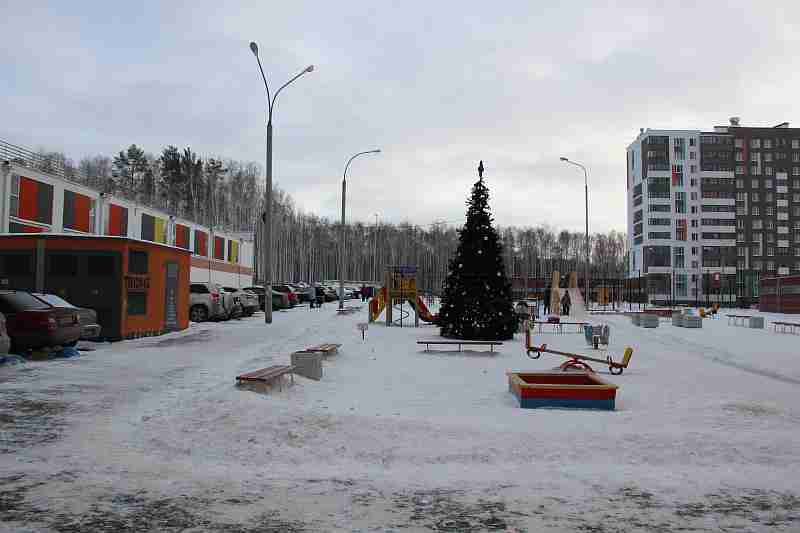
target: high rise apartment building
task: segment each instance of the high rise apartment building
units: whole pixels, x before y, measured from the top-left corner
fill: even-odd
[[[759,277],[800,273],[800,130],[783,123],[775,127],[757,128],[740,126],[736,117],[729,126],[718,126],[707,132],[699,130],[642,130],[627,150],[627,189],[629,256],[629,277],[641,277],[650,301],[749,301],[758,297]]]

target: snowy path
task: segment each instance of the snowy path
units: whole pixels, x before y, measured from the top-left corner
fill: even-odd
[[[637,329],[621,316],[601,317],[613,327],[611,352],[618,356],[627,344],[636,348],[630,368],[621,376],[603,376],[620,385],[616,412],[520,410],[507,390],[506,371],[549,369],[561,362],[559,357],[526,358],[519,336],[492,355],[483,352],[423,353],[413,341],[438,335],[436,327],[390,328],[372,323],[363,343],[355,325],[366,320],[366,306],[355,316],[336,316],[332,304],[320,311],[300,309],[275,314],[275,323],[268,327],[257,317],[228,323],[193,325],[187,332],[102,346],[75,360],[40,362],[0,370],[0,531],[574,531],[707,531],[725,527],[745,531],[800,529],[800,351],[798,337],[726,326],[726,320],[706,321],[702,330],[678,329],[665,322],[656,330]],[[341,353],[325,362],[325,375],[320,383],[298,377],[296,386],[266,395],[234,388],[237,373],[288,361],[291,351],[322,342],[342,342]],[[582,335],[541,335],[534,339],[561,350],[587,352]]]

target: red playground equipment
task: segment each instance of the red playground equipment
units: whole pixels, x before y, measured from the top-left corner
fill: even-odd
[[[535,346],[531,344],[531,338],[530,329],[526,326],[526,352],[529,357],[533,359],[538,359],[542,353],[548,353],[561,356],[569,359],[560,365],[561,370],[567,370],[571,368],[583,369],[591,372],[595,372],[587,362],[589,361],[608,365],[610,373],[616,375],[622,374],[625,368],[627,368],[633,353],[633,348],[627,346],[620,362],[613,361],[610,355],[605,359],[547,349],[547,345]]]

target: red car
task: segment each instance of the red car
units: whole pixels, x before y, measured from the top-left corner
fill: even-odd
[[[289,300],[289,304],[292,306],[298,305],[300,302],[297,294],[290,286],[283,284],[277,285],[272,285],[273,290],[287,294]]]
[[[53,307],[24,291],[6,290],[0,290],[0,311],[5,315],[8,334],[11,340],[11,352],[18,352],[46,346],[74,346],[81,336],[81,327],[78,314],[74,309]]]

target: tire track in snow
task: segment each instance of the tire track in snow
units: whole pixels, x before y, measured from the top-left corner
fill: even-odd
[[[665,333],[657,332],[652,338],[662,345],[668,347],[673,347],[676,345],[683,345],[696,350],[694,351],[686,351],[687,354],[746,372],[793,385],[800,385],[800,379],[795,378],[782,374],[735,361],[736,355],[723,349],[691,341],[680,337],[671,333]],[[706,355],[702,352],[712,352],[718,355]],[[669,344],[667,340],[673,341],[674,344]]]

